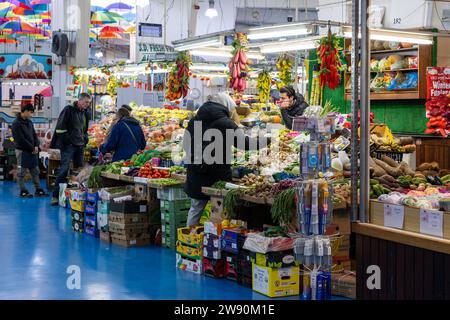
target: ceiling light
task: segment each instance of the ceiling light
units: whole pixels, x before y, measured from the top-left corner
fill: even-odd
[[[223,44],[223,37],[219,36],[214,38],[208,39],[201,39],[188,41],[179,43],[174,45],[174,49],[177,51],[184,51],[198,48],[202,48],[210,46],[218,46]]]
[[[199,65],[194,64],[190,69],[192,70],[209,71],[221,71],[223,72],[228,70],[228,67],[223,65]]]
[[[95,57],[100,58],[104,57],[103,56],[103,54],[100,50],[100,52],[97,52],[95,55]]]
[[[225,47],[221,48],[204,48],[191,50],[190,52],[192,55],[201,56],[218,57],[231,58],[232,56],[232,50],[234,50],[230,47]],[[265,56],[260,53],[256,51],[249,51],[246,53],[248,58],[252,59],[261,60],[265,59]]]
[[[370,29],[370,39],[373,40],[385,41],[402,42],[417,44],[429,45],[433,44],[432,36],[424,33],[412,32],[403,31],[399,30],[377,29]],[[350,27],[344,27],[343,33],[345,38],[352,38],[352,32]],[[357,36],[361,39],[361,33]]]
[[[317,44],[318,37],[310,38],[300,40],[280,42],[276,42],[268,44],[261,45],[261,53],[274,53],[286,51],[292,51],[307,50],[314,49],[318,47],[318,42]]]
[[[279,38],[293,36],[297,36],[309,34],[313,32],[313,28],[308,26],[304,23],[296,23],[290,24],[281,25],[266,27],[253,28],[249,29],[247,36],[249,40],[255,40],[273,38]]]
[[[209,0],[209,8],[206,10],[205,15],[205,16],[210,18],[210,19],[214,18],[218,16],[218,13],[214,6],[214,0]]]

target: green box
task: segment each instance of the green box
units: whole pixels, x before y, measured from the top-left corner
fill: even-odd
[[[161,210],[172,212],[176,212],[180,211],[189,210],[191,205],[191,200],[189,199],[185,199],[183,200],[175,200],[171,201],[167,200],[161,200]]]
[[[176,234],[174,237],[170,236],[168,236],[163,233],[162,240],[162,246],[165,247],[175,250],[176,246],[177,239],[176,238]]]
[[[186,221],[182,221],[178,224],[174,224],[162,223],[161,227],[162,229],[163,234],[165,234],[168,236],[174,236],[175,238],[177,237],[177,233],[179,228],[183,228],[186,226],[186,222],[188,221],[184,220]]]
[[[188,215],[188,211],[186,211],[170,212],[161,210],[161,219],[162,223],[170,224],[173,225],[177,225],[177,226],[183,223],[186,223]]]

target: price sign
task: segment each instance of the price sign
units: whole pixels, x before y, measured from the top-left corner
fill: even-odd
[[[420,209],[420,233],[426,234],[439,237],[443,237],[443,211],[436,211],[424,209]]]
[[[388,204],[384,204],[384,226],[386,227],[390,227],[394,228],[403,229],[404,219],[404,206],[398,205]]]
[[[148,181],[148,179],[146,178],[138,177],[134,177],[134,182],[139,184],[143,184],[147,185]]]

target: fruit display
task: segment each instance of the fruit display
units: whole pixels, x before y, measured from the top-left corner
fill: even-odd
[[[233,48],[232,57],[228,65],[230,74],[229,86],[237,93],[241,94],[246,90],[247,86],[247,80],[249,69],[249,61],[246,53],[247,49],[245,47],[248,43],[246,36],[242,33],[237,33],[235,39],[232,44]]]
[[[330,89],[336,89],[339,85],[341,76],[340,72],[342,69],[342,64],[340,60],[339,51],[339,40],[336,35],[329,30],[328,35],[324,37],[320,40],[320,44],[317,50],[320,64],[320,80],[321,86],[323,89],[327,83]]]
[[[141,106],[133,109],[132,115],[144,125],[155,126],[168,122],[172,122],[180,124],[185,120],[189,119],[194,114],[190,111],[184,110],[171,110],[163,108],[159,108],[145,107]]]
[[[166,99],[173,101],[184,98],[188,94],[189,88],[189,78],[190,80],[189,68],[191,64],[191,59],[188,52],[180,52],[177,57],[175,64],[169,74],[167,85],[167,92]]]
[[[264,103],[270,99],[270,91],[271,87],[272,79],[268,71],[262,71],[258,76],[257,83],[257,87],[259,90],[259,99],[261,103]]]
[[[414,143],[413,139],[409,137],[390,139],[386,137],[379,137],[375,134],[371,134],[370,139],[371,143],[375,144],[377,151],[390,152],[407,153],[411,153],[416,150],[416,146]]]
[[[291,58],[288,57],[288,55],[283,53],[277,59],[276,66],[279,72],[278,78],[281,80],[277,83],[277,88],[280,89],[285,86],[287,85],[291,85],[294,81],[292,75],[293,62]]]
[[[153,168],[152,167],[150,163],[146,163],[143,167],[141,167],[137,176],[140,177],[152,179],[169,178],[170,174],[168,170],[164,170]]]

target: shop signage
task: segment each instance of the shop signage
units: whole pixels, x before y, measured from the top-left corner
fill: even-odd
[[[439,237],[443,237],[443,211],[436,211],[424,209],[420,209],[420,233],[426,234]]]
[[[427,67],[427,99],[434,99],[446,96],[450,94],[450,67]]]
[[[178,53],[174,51],[173,47],[162,45],[157,44],[139,43],[138,45],[139,59],[140,62],[159,61],[175,61]]]
[[[384,226],[394,228],[403,229],[404,219],[404,206],[400,205],[386,204],[384,204]]]
[[[0,78],[13,79],[52,79],[52,57],[49,55],[29,54],[12,53],[4,53],[0,55]]]

